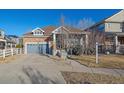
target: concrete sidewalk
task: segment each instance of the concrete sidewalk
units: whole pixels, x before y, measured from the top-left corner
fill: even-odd
[[[76,72],[82,72],[95,73],[104,74],[116,76],[124,76],[124,70],[117,69],[113,69],[101,68],[93,68],[87,67],[83,65],[82,65],[79,63],[73,60],[69,60],[65,62],[70,64],[72,68],[71,71]]]

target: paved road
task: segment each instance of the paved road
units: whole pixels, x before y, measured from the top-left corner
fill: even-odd
[[[117,76],[123,75],[124,77],[124,70],[110,69],[96,68],[98,69],[92,68],[88,68],[72,60],[67,60],[64,62],[59,61],[59,62],[53,60],[48,57],[41,55],[20,55],[17,59],[12,62],[5,64],[0,64],[0,83],[5,83],[9,84],[16,83],[25,83],[23,84],[31,83],[35,84],[41,83],[45,84],[50,83],[65,83],[65,81],[63,77],[62,76],[60,71],[66,71],[81,72],[98,73],[107,74],[111,74]]]

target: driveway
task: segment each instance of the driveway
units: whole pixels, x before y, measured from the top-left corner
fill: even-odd
[[[8,84],[13,83],[37,83],[35,84],[40,83],[65,83],[65,81],[62,76],[59,69],[63,69],[63,65],[64,64],[58,64],[51,59],[45,56],[41,55],[20,55],[17,59],[12,62],[10,62],[6,64],[0,64],[0,83],[10,83]],[[67,67],[65,66],[64,66],[65,69]],[[69,68],[68,65],[67,68]]]
[[[36,84],[43,83],[41,84],[53,83],[57,84],[59,83],[63,84],[66,83],[62,75],[61,76],[61,71],[65,71],[80,72],[98,73],[115,75],[116,76],[124,75],[124,70],[111,69],[97,68],[88,68],[72,60],[67,60],[64,62],[52,60],[52,59],[46,56],[40,55],[21,55],[13,61],[5,64],[0,64],[0,83],[4,84],[5,83],[10,84],[21,83],[25,84],[30,83]]]

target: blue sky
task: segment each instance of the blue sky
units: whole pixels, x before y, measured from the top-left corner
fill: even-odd
[[[80,19],[86,18],[90,18],[95,22],[97,22],[112,15],[116,13],[121,10],[115,9],[95,9],[97,10],[93,9],[88,10],[84,9],[78,10],[74,9],[70,10],[69,9],[65,10],[57,9],[56,10],[52,9],[46,10],[41,9],[33,10],[35,9],[25,10],[18,10],[18,9],[13,10],[9,9],[11,10],[0,10],[0,28],[5,30],[5,33],[11,35],[16,35],[21,36],[26,32],[37,27],[44,27],[49,25],[53,25],[58,26],[60,23],[60,17],[62,13],[65,17],[65,21],[66,23],[71,22],[76,24]]]

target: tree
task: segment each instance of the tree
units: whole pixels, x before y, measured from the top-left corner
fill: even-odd
[[[83,30],[91,26],[95,23],[91,18],[84,18],[80,20],[79,20],[77,25],[77,29],[78,28]]]

